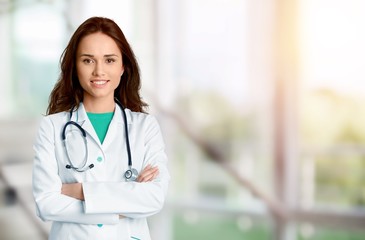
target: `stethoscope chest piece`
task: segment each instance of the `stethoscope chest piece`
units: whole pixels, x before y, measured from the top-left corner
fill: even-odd
[[[130,182],[131,181],[136,181],[136,180],[138,176],[138,172],[135,168],[132,168],[128,169],[124,174],[124,178],[125,176],[126,181]]]

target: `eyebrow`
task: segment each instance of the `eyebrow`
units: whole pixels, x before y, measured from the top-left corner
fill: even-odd
[[[81,57],[85,56],[83,57],[89,57],[93,58],[95,56],[91,54],[80,54],[80,58]],[[116,54],[106,54],[103,56],[107,58],[108,57],[120,57]]]

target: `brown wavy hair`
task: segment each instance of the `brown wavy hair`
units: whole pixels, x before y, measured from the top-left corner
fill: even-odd
[[[144,112],[148,105],[144,102],[142,100],[139,94],[141,83],[139,67],[134,54],[122,31],[116,23],[110,19],[102,17],[93,17],[88,19],[80,25],[74,33],[62,54],[60,60],[61,73],[49,97],[49,104],[47,110],[47,115],[64,111],[69,111],[74,107],[78,107],[83,98],[83,90],[79,82],[76,69],[76,53],[80,40],[88,35],[99,32],[107,35],[115,41],[122,54],[122,59],[124,67],[124,71],[119,85],[114,92],[114,97],[120,101],[124,107],[136,112]]]

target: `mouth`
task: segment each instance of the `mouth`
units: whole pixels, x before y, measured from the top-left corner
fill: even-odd
[[[108,81],[109,83],[109,80],[92,80],[91,83],[96,85],[99,86],[105,85]]]

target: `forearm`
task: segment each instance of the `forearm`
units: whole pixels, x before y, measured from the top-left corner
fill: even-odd
[[[62,184],[61,194],[63,194],[81,201],[84,201],[84,195],[82,185],[82,183],[69,183],[67,184]],[[137,179],[137,182],[147,182],[151,181],[156,178],[159,172],[157,167],[153,167],[149,164],[139,175]]]
[[[82,188],[82,183],[69,183],[67,184],[62,184],[61,194],[66,195],[70,197],[74,198],[81,201],[84,201],[84,196]]]
[[[67,184],[62,184],[61,194],[74,198],[78,200],[83,201],[85,200],[84,196],[82,183],[69,183]],[[157,176],[159,172],[157,167],[153,167],[149,164],[139,175],[137,179],[137,182],[148,182],[153,180]],[[119,219],[124,218],[126,217],[123,215],[119,215]]]
[[[85,197],[85,213],[89,214],[100,213],[117,213],[130,218],[148,217],[160,211],[164,203],[170,177],[167,168],[163,165],[158,165],[158,174],[152,181],[142,182],[87,182],[83,183],[83,190]]]
[[[59,197],[54,196],[53,198],[47,199],[37,200],[37,215],[44,221],[51,221],[66,222],[82,224],[117,224],[119,220],[118,218],[118,214],[85,214],[84,211],[82,202],[71,198],[64,200],[66,199],[59,198],[59,200],[55,199]]]
[[[103,213],[118,214],[132,218],[147,217],[155,214],[160,211],[163,206],[165,198],[165,190],[167,186],[160,182],[139,183],[135,182],[99,182],[95,183],[84,183],[83,186],[85,198],[84,210],[86,214],[94,214]]]

